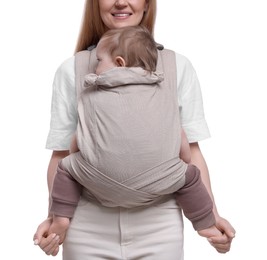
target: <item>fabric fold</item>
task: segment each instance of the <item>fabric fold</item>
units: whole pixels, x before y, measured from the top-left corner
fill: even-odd
[[[109,207],[121,207],[130,208],[132,207],[148,205],[157,201],[161,196],[173,193],[182,187],[185,181],[185,172],[187,168],[187,164],[182,161],[178,157],[162,163],[152,168],[137,174],[128,179],[124,180],[123,182],[119,182],[105,175],[85,160],[82,157],[80,153],[75,153],[63,160],[64,167],[79,183],[83,183],[84,189],[99,201],[103,205]]]

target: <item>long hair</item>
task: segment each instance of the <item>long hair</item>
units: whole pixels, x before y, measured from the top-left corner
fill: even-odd
[[[85,0],[84,11],[82,20],[79,34],[75,50],[75,53],[80,51],[85,50],[92,45],[96,45],[102,36],[109,28],[106,27],[101,18],[100,13],[98,0]],[[148,3],[148,7],[146,11],[140,24],[146,27],[150,32],[153,36],[156,16],[156,0],[146,0]]]

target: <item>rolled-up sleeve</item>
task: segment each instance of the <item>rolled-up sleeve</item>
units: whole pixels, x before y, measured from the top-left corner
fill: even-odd
[[[204,111],[202,95],[200,86],[195,70],[190,62],[187,58],[182,55],[176,53],[177,73],[177,80],[178,100],[180,113],[181,123],[184,130],[190,143],[197,142],[209,138],[210,134],[208,126],[205,118]]]
[[[54,77],[51,107],[50,129],[48,135],[46,143],[46,148],[52,150],[69,150],[70,143],[72,136],[76,129],[77,125],[77,106],[75,86],[74,58],[75,57],[71,57],[62,63],[57,70]]]

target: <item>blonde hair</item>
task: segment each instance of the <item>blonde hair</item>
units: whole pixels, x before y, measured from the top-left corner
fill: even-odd
[[[100,15],[99,5],[98,0],[86,0],[84,10],[80,31],[75,49],[75,53],[80,51],[85,50],[92,45],[96,45],[102,36],[108,29],[103,22]],[[140,24],[145,26],[150,32],[153,35],[156,16],[156,0],[146,0],[148,4],[147,10],[144,14],[143,18]]]
[[[116,29],[112,29],[106,32],[102,37],[100,41],[103,47],[111,57],[114,61],[117,56],[121,56],[124,60],[127,67],[141,67],[145,70],[151,72],[156,70],[158,54],[157,49],[157,45],[152,36],[149,30],[145,26],[139,25],[141,26],[132,26],[124,27]]]

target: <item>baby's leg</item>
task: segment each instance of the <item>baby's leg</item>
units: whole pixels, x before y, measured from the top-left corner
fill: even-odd
[[[213,213],[213,203],[206,188],[201,179],[200,173],[199,169],[195,166],[189,164],[187,170],[185,174],[185,185],[179,190],[175,193],[176,201],[181,207],[183,211],[185,216],[191,221],[195,230],[200,230],[208,228],[215,224],[215,217]]]
[[[57,172],[55,176],[51,193],[51,197],[52,201],[51,202],[50,213],[54,215],[63,217],[72,218],[75,210],[79,201],[82,189],[82,185],[77,182],[64,168],[60,162],[57,168]]]

